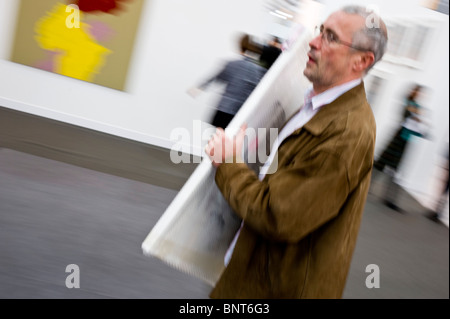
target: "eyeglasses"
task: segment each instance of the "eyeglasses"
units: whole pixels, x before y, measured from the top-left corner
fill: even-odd
[[[340,44],[351,48],[356,50],[365,52],[368,51],[372,51],[366,49],[351,45],[353,44],[339,39],[337,35],[333,32],[329,30],[325,30],[323,25],[319,26],[321,27],[317,26],[315,28],[315,32],[314,36],[316,37],[319,35],[321,35],[322,42],[329,46],[332,44]]]

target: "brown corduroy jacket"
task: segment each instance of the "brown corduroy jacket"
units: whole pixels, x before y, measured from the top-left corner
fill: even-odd
[[[235,163],[223,164],[217,169],[216,182],[222,193],[233,209],[243,220],[244,224],[230,261],[210,295],[211,298],[341,298],[344,288],[357,238],[369,186],[373,161],[376,129],[373,113],[366,99],[364,84],[362,83],[321,109],[306,125],[284,140],[278,150],[278,169],[274,174],[266,175],[263,181],[259,181],[255,173],[244,164]]]

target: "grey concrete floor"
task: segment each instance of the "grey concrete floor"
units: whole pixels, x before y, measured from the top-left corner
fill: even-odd
[[[7,149],[0,149],[0,298],[171,298],[207,298],[211,287],[197,279],[171,268],[157,259],[144,256],[141,249],[142,242],[176,194],[175,190],[126,179]],[[433,222],[424,217],[425,211],[414,199],[404,192],[400,194],[399,205],[406,211],[400,214],[382,205],[381,196],[385,182],[382,176],[373,181],[362,223],[358,241],[344,294],[345,299],[406,298],[449,298],[449,233],[447,227]],[[80,289],[70,289],[66,287],[66,267],[71,264],[79,265],[80,272]],[[380,288],[366,288],[367,275],[366,266],[376,263],[380,270]]]

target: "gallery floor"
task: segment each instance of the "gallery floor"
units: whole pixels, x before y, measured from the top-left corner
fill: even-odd
[[[157,259],[144,256],[141,249],[141,243],[178,192],[177,187],[165,187],[109,174],[5,148],[0,148],[0,298],[207,298],[211,287],[197,279],[173,269]],[[412,298],[449,298],[449,229],[444,225],[435,223],[424,217],[424,208],[405,192],[401,192],[400,205],[405,212],[399,213],[384,206],[380,197],[384,184],[383,178],[376,178],[371,187],[347,284],[343,297],[347,299]],[[376,264],[380,270],[380,288],[366,288],[366,266]],[[65,285],[68,274],[66,266],[76,264],[80,271],[80,289],[68,289]],[[167,171],[164,178],[170,183],[171,174]]]

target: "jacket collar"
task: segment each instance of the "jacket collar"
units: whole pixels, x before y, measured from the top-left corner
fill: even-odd
[[[362,78],[357,78],[357,79],[347,82],[329,89],[322,93],[314,95],[314,91],[312,86],[307,94],[306,100],[311,102],[313,110],[317,109],[323,106],[331,103],[344,93],[357,86],[362,82]]]
[[[343,94],[335,100],[328,105],[324,105],[316,115],[307,123],[300,129],[296,130],[293,134],[298,134],[303,129],[308,131],[313,135],[318,136],[322,134],[327,128],[331,123],[331,122],[335,120],[337,115],[341,114],[345,114],[353,109],[361,106],[361,101],[366,101],[364,82],[361,82],[360,84],[348,91]]]

